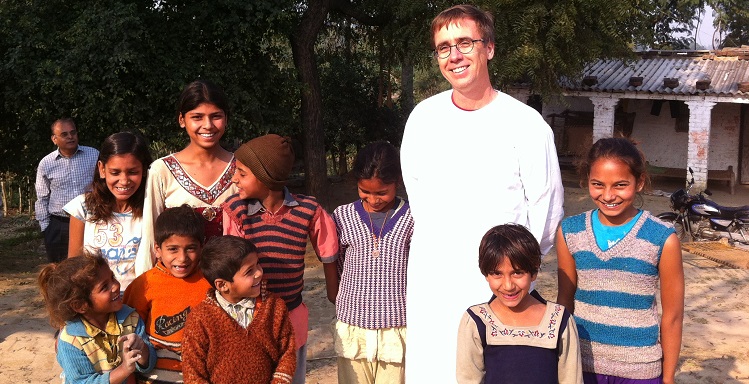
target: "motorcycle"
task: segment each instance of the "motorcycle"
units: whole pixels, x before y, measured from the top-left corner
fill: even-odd
[[[660,219],[667,222],[673,223],[680,241],[684,242],[695,241],[718,240],[725,237],[732,246],[737,241],[743,244],[749,244],[749,205],[737,207],[730,207],[722,206],[707,198],[711,193],[707,190],[694,194],[689,194],[694,182],[693,172],[690,166],[689,171],[692,180],[687,180],[687,186],[674,192],[670,198],[671,207],[674,212],[666,212],[655,215]]]

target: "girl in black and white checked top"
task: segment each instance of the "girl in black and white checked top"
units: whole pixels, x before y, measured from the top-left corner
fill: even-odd
[[[398,150],[386,142],[375,142],[363,148],[356,157],[353,171],[356,178],[360,200],[339,207],[332,213],[339,234],[340,250],[338,261],[340,276],[340,285],[336,301],[335,345],[338,356],[338,381],[348,383],[403,383],[405,376],[404,366],[406,327],[406,275],[410,242],[414,225],[408,202],[396,196],[396,188],[401,181],[401,171]]]

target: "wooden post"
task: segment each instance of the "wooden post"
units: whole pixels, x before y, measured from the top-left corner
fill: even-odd
[[[32,191],[30,183],[30,179],[28,176],[24,177],[24,184],[26,187],[27,194],[28,212],[30,218],[33,218],[33,214],[34,202],[32,199]]]
[[[0,189],[2,189],[2,194],[3,212],[3,216],[7,216],[7,202],[5,185],[5,181],[3,180],[4,181],[0,181]]]

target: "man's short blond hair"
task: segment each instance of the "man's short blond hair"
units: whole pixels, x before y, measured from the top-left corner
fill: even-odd
[[[476,23],[482,38],[485,43],[494,43],[494,19],[492,14],[487,11],[483,11],[472,5],[463,4],[454,6],[443,11],[434,18],[431,25],[432,36],[431,40],[434,49],[434,36],[440,29],[453,23],[457,23],[463,19],[469,19]]]

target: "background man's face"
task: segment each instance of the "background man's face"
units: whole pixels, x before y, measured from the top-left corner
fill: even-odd
[[[59,123],[54,126],[52,140],[54,144],[58,146],[62,151],[71,152],[77,149],[78,143],[78,137],[76,128],[72,125],[68,123]]]

